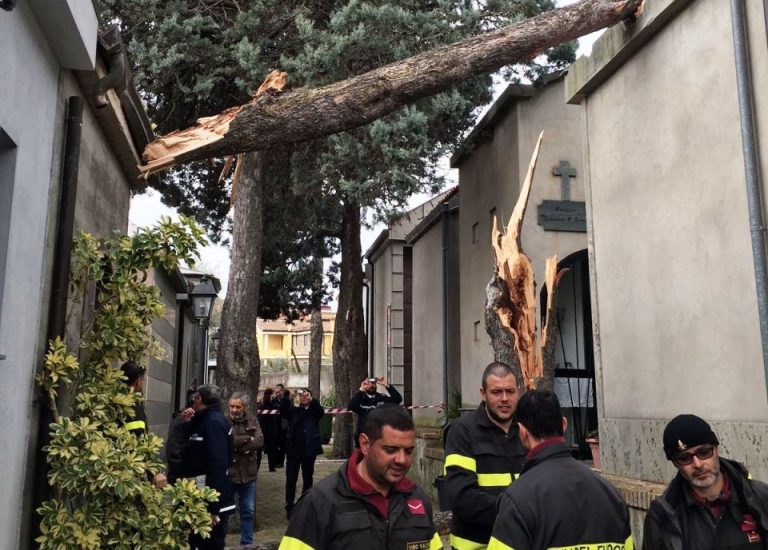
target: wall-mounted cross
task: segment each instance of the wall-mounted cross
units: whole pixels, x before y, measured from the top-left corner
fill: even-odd
[[[553,169],[553,175],[560,176],[561,182],[561,200],[566,201],[570,201],[570,178],[576,177],[577,173],[576,169],[570,166],[569,161],[560,161],[559,166],[554,168]]]

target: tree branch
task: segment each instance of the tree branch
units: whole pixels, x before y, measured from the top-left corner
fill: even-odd
[[[384,116],[405,105],[434,94],[470,77],[491,72],[508,65],[532,58],[549,48],[612,25],[632,17],[644,0],[583,0],[575,4],[548,12],[507,27],[443,47],[434,49],[346,80],[316,89],[303,88],[285,93],[265,94],[242,106],[232,108],[217,116],[200,119],[195,127],[171,133],[150,143],[144,151],[145,166],[141,167],[142,176],[146,177],[174,165],[216,156],[222,156],[267,148],[279,143],[293,143],[317,138],[362,126]]]

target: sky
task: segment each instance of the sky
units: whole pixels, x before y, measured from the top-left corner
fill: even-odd
[[[148,189],[145,193],[132,197],[129,215],[129,223],[131,227],[144,227],[151,226],[157,223],[161,216],[169,216],[173,219],[179,220],[176,210],[162,204],[160,194],[152,189]],[[230,257],[229,248],[211,244],[200,250],[200,259],[194,268],[214,275],[221,281],[222,289],[219,297],[223,299],[226,294],[229,272]],[[604,31],[598,31],[580,39],[576,56],[589,55],[594,42]],[[364,253],[371,245],[379,233],[386,228],[382,225],[368,229],[363,229],[361,236],[362,249]],[[442,163],[448,187],[455,185],[458,181],[458,174],[456,170],[450,168],[447,156]],[[412,196],[408,207],[414,207],[430,199],[429,195],[420,194]],[[505,87],[504,83],[499,83],[496,87],[494,100],[502,93]],[[576,2],[578,0],[559,0],[556,5],[563,6]],[[478,113],[477,121],[481,119],[492,103]]]

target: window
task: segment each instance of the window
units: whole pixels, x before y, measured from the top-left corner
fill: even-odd
[[[479,222],[475,222],[472,226],[472,243],[474,244],[478,242]]]
[[[2,311],[4,282],[9,242],[10,225],[15,174],[15,164],[17,147],[7,134],[0,127],[0,311]]]

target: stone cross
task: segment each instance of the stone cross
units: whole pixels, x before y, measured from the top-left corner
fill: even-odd
[[[553,175],[560,176],[561,182],[561,200],[566,201],[570,201],[570,178],[575,177],[577,173],[575,168],[571,167],[568,161],[560,161],[559,166],[554,168],[553,169]]]

